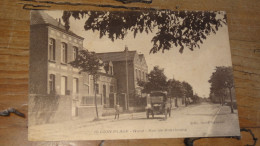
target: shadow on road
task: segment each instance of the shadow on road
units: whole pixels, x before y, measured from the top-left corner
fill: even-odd
[[[128,119],[131,120],[156,120],[160,121],[164,121],[168,120],[163,117],[155,117],[153,118],[148,118],[150,119],[144,118],[138,118]]]
[[[161,117],[156,117],[152,118],[148,118],[150,119],[144,118],[136,118],[130,120],[149,120],[162,119]]]
[[[186,114],[184,115],[188,115],[201,116],[209,116],[222,115],[229,115],[229,113],[224,113],[222,114]]]

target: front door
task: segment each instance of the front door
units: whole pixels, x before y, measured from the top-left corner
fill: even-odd
[[[103,94],[104,100],[104,104],[106,104],[106,85],[103,85]]]
[[[75,117],[76,117],[78,113],[76,112],[78,112],[77,109],[78,95],[78,78],[73,78],[73,93],[72,97],[73,95],[72,102],[72,116]]]

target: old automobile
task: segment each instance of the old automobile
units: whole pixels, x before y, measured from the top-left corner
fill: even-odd
[[[147,98],[146,114],[148,119],[150,115],[154,118],[154,115],[164,115],[165,117],[165,119],[167,119],[167,115],[171,116],[171,98],[167,97],[167,92],[163,91],[152,91],[148,97]]]

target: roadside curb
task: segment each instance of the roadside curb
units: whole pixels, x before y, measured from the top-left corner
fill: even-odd
[[[224,106],[220,106],[220,107],[216,113],[215,114],[213,118],[212,117],[213,120],[211,121],[215,121],[215,120],[217,117],[219,113],[223,107]],[[209,133],[212,129],[213,125],[210,125],[210,126],[207,131],[207,134],[209,134]]]

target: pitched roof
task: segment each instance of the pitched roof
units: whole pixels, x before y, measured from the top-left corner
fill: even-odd
[[[66,30],[64,25],[60,22],[56,20],[52,17],[43,11],[37,10],[33,11],[31,11],[31,20],[30,25],[34,25],[43,24],[50,25],[55,28],[60,30],[71,35],[79,38],[83,40],[83,39],[85,39],[80,36],[69,30],[68,31]]]
[[[100,53],[96,53],[99,58],[103,61],[105,62],[108,61],[125,61],[126,59],[126,52],[124,51],[120,51],[122,52],[112,52]],[[127,54],[127,60],[130,61],[134,60],[134,56],[135,56],[137,52],[135,51],[128,51]]]

